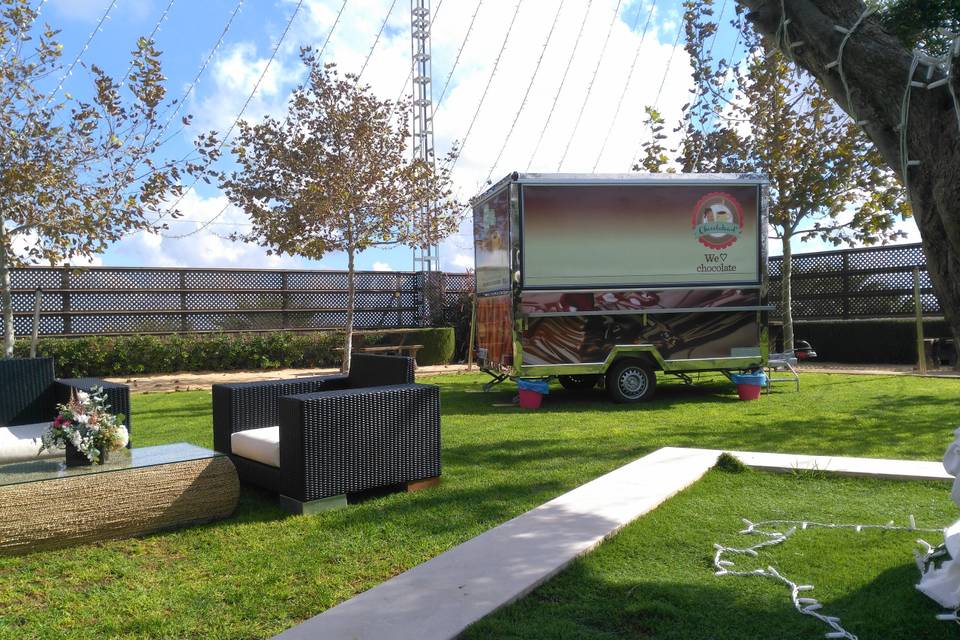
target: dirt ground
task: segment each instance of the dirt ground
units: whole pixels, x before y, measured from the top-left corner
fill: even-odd
[[[212,384],[264,380],[275,380],[336,373],[338,369],[326,368],[324,369],[291,369],[226,372],[190,372],[169,374],[134,376],[109,378],[110,381],[129,385],[133,392],[159,392],[209,389]],[[925,374],[920,374],[915,367],[907,365],[855,364],[818,362],[801,363],[799,368],[800,372],[857,374],[870,375],[907,375],[931,377],[960,378],[960,371],[948,368],[930,370]],[[467,371],[466,364],[427,366],[418,368],[417,375],[423,376],[452,373],[463,373]],[[473,371],[478,371],[475,365]]]
[[[264,380],[277,380],[335,373],[339,370],[333,368],[323,369],[290,369],[223,372],[189,372],[170,374],[147,375],[107,378],[111,382],[115,382],[129,385],[132,392],[154,392],[183,391],[199,389],[209,389],[212,384]],[[418,376],[466,372],[466,365],[437,365],[419,367],[416,371]]]

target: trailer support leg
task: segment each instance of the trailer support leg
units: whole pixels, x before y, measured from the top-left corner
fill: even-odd
[[[496,374],[489,371],[484,371],[493,378],[493,379],[484,384],[482,388],[485,393],[491,391],[494,386],[501,383],[505,380],[509,378],[509,376],[505,374]]]

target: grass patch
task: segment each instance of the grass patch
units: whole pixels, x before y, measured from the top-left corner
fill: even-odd
[[[946,483],[808,477],[762,473],[734,474],[713,470],[699,482],[623,530],[618,535],[525,598],[477,623],[464,634],[466,639],[634,640],[638,638],[742,640],[757,638],[822,638],[828,627],[794,610],[787,587],[768,578],[715,576],[712,564],[714,542],[746,548],[762,539],[738,534],[743,516],[753,521],[780,519],[862,524],[883,524],[894,518],[902,526],[913,513],[920,527],[937,527],[956,519],[957,508],[949,499]],[[934,541],[938,534],[907,532],[809,529],[798,532],[782,545],[762,551],[757,558],[734,556],[738,571],[771,566],[796,582],[816,586],[808,595],[823,603],[822,613],[839,616],[846,629],[862,638],[956,639],[956,626],[933,619],[942,609],[913,588],[919,577],[911,552],[918,536]]]
[[[601,394],[571,394],[556,388],[537,412],[492,405],[509,402],[513,392],[477,393],[486,376],[440,376],[443,408],[443,485],[417,494],[395,494],[344,509],[306,517],[287,517],[268,494],[244,488],[237,514],[227,521],[146,536],[0,560],[0,639],[47,638],[262,638],[283,630],[558,495],[664,445],[938,460],[956,422],[958,380],[804,374],[802,392],[778,391],[758,402],[737,402],[735,389],[726,380],[706,379],[692,388],[664,379],[653,402],[642,406],[610,405]],[[199,391],[133,395],[133,440],[137,447],[181,440],[212,447],[210,393]],[[694,526],[673,538],[673,547],[700,556],[705,552],[697,538],[684,539]],[[714,474],[735,480],[760,474]],[[724,536],[737,527],[735,522],[722,527]],[[791,499],[802,501],[810,496],[800,492]]]

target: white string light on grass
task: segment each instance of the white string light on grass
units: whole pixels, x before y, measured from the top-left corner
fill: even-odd
[[[765,537],[763,541],[746,548],[728,547],[718,543],[714,545],[715,552],[713,563],[716,576],[763,577],[780,582],[789,588],[794,608],[800,613],[818,620],[828,627],[825,637],[832,639],[858,640],[856,636],[842,626],[840,618],[821,612],[823,605],[808,593],[814,590],[814,585],[797,583],[785,576],[772,566],[745,571],[737,570],[734,561],[725,558],[731,556],[743,556],[758,557],[760,550],[782,544],[799,531],[814,529],[851,530],[858,533],[868,530],[937,533],[942,533],[942,528],[917,528],[914,516],[910,515],[908,526],[898,526],[892,521],[886,524],[841,524],[825,523],[803,520],[770,520],[758,522],[742,519],[747,528],[740,531],[740,535],[755,535]],[[928,549],[923,556],[915,554],[922,575],[924,571],[924,563],[938,556],[938,550],[921,540],[917,541]],[[960,620],[957,610],[935,616],[940,621],[955,621]],[[766,529],[790,527],[784,531]]]

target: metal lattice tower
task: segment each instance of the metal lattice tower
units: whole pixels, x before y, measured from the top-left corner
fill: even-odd
[[[412,88],[412,118],[413,156],[415,160],[423,160],[435,167],[436,163],[434,145],[431,63],[431,21],[430,0],[411,0],[411,46],[413,77]],[[414,249],[413,267],[415,271],[440,271],[439,248],[436,244],[423,249]],[[423,205],[418,213],[417,218],[418,224],[427,225],[431,215],[431,205]]]

